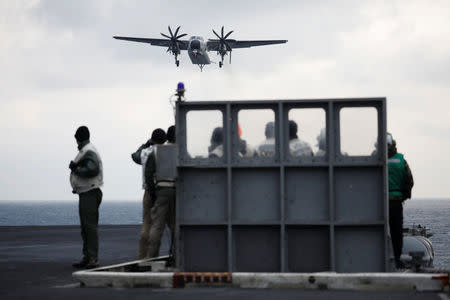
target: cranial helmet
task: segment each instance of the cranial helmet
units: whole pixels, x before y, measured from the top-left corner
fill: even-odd
[[[223,142],[223,131],[222,127],[216,127],[213,131],[211,138],[211,144],[222,144]]]
[[[394,138],[393,140],[392,134],[388,132],[387,134],[386,141],[386,142],[388,146],[390,145],[394,145],[395,143]]]
[[[296,122],[292,120],[289,120],[289,137],[290,139],[294,139],[298,137],[297,136],[298,127]]]
[[[274,138],[275,135],[274,122],[271,121],[266,124],[265,130],[265,134],[266,138]]]
[[[164,130],[160,128],[156,128],[152,133],[151,141],[155,144],[161,144],[165,143],[167,139],[166,134]]]
[[[75,135],[74,135],[76,140],[80,142],[82,142],[86,140],[89,140],[90,136],[90,133],[88,127],[84,126],[80,126],[76,131]]]
[[[317,137],[317,145],[319,149],[324,150],[325,150],[326,144],[326,135],[325,128],[322,128],[318,136]]]

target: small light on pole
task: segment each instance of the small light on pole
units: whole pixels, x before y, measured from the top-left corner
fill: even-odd
[[[177,101],[182,101],[184,97],[185,89],[184,84],[183,82],[179,82],[177,85],[176,94],[177,97]]]

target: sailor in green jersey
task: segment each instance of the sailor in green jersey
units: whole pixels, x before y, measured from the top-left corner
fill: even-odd
[[[396,267],[401,269],[402,265],[400,258],[402,252],[403,240],[403,201],[411,197],[411,191],[414,184],[411,171],[403,155],[403,154],[397,152],[396,143],[391,134],[387,132],[388,160],[389,197],[389,223]]]

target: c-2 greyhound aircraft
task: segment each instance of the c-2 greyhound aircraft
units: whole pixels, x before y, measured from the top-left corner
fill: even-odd
[[[233,48],[247,48],[257,46],[286,43],[288,40],[243,40],[227,39],[234,32],[231,31],[224,35],[224,28],[222,25],[220,37],[214,30],[212,30],[218,39],[209,39],[206,41],[201,36],[191,36],[188,41],[179,39],[187,35],[186,33],[178,35],[180,27],[179,25],[173,34],[172,29],[168,26],[170,36],[162,33],[160,34],[166,39],[128,37],[114,36],[115,39],[137,42],[148,43],[154,46],[168,47],[167,52],[171,52],[175,57],[175,63],[178,68],[179,64],[178,56],[181,52],[181,50],[187,50],[192,63],[199,65],[201,71],[204,66],[211,63],[208,53],[210,51],[217,51],[217,54],[221,56],[221,60],[219,64],[220,69],[223,65],[224,57],[229,51],[230,65],[231,63],[231,53]]]

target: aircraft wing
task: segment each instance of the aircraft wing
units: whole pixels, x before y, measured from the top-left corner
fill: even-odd
[[[268,45],[285,43],[288,41],[286,40],[255,40],[251,41],[239,40],[227,39],[226,41],[232,49],[237,48],[247,48],[251,47]],[[207,43],[208,50],[211,51],[217,51],[220,49],[218,49],[220,45],[220,40],[216,39],[209,39]]]
[[[168,39],[145,38],[128,37],[114,36],[113,36],[113,38],[120,40],[132,41],[134,42],[147,43],[153,46],[169,47],[171,45],[171,41]],[[180,50],[187,50],[188,45],[188,41],[186,40],[179,40],[179,46]]]

